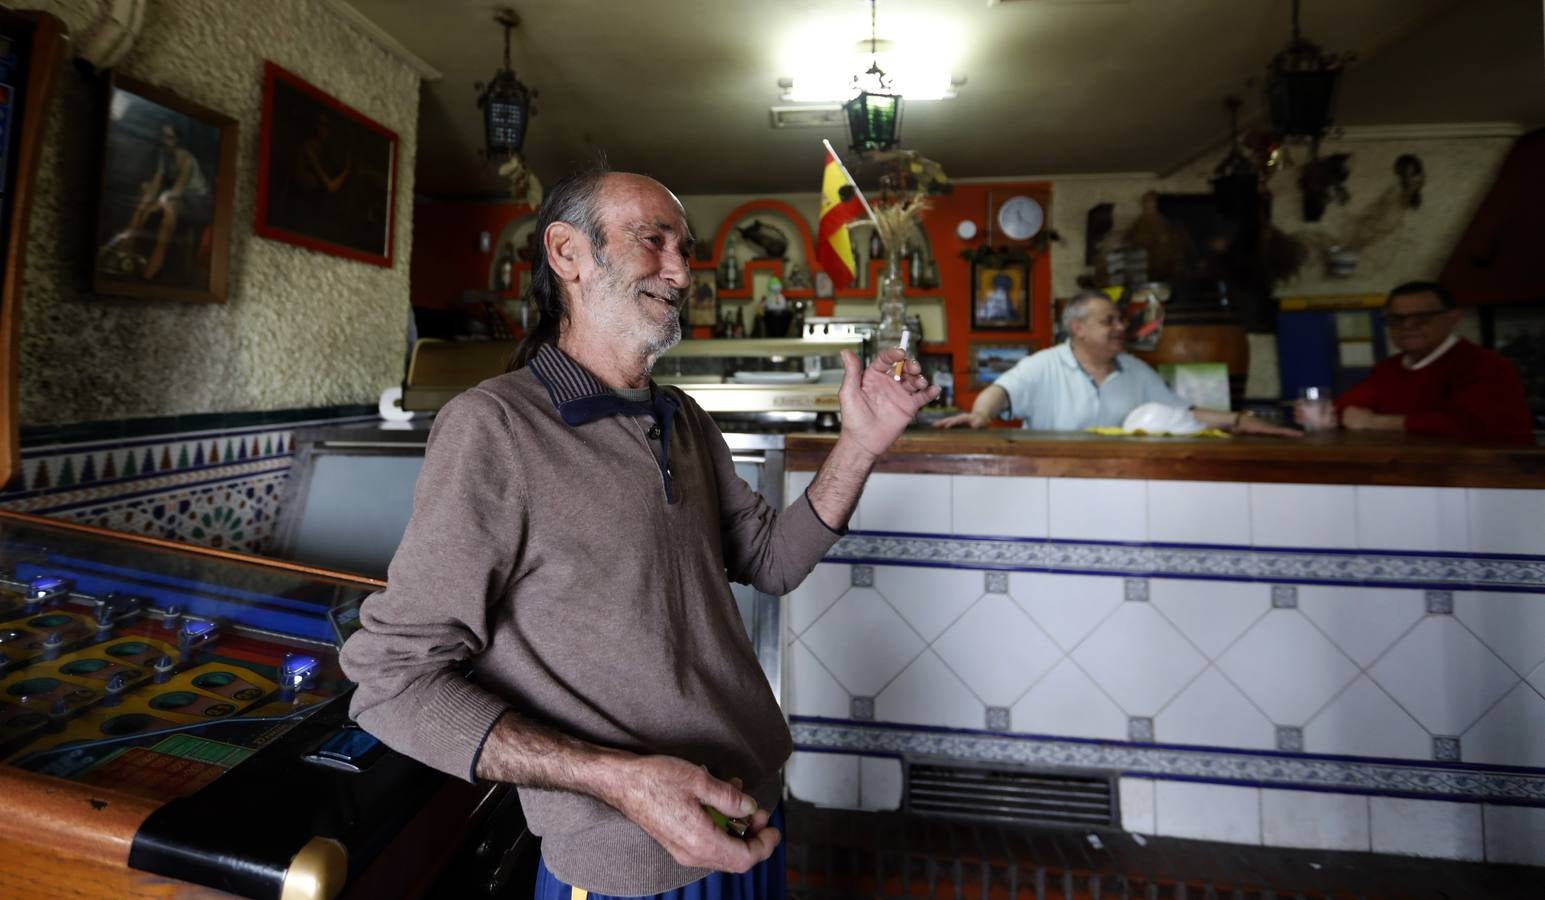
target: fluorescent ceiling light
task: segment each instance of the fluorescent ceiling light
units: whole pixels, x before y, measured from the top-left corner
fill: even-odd
[[[793,82],[780,96],[786,102],[842,103],[857,94],[852,78],[862,75],[875,61],[886,74],[894,91],[902,94],[906,101],[947,99],[956,96],[956,88],[965,83],[965,77],[954,77],[951,70],[959,55],[961,41],[959,25],[943,17],[909,18],[880,16],[881,33],[892,36],[878,40],[872,53],[868,36],[854,41],[853,35],[867,35],[869,23],[866,6],[864,16],[828,16],[807,21],[798,31],[790,35],[780,58],[780,67],[793,75],[779,82]]]

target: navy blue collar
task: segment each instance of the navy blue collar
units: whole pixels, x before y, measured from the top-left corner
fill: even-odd
[[[552,344],[542,344],[527,365],[542,385],[563,421],[571,426],[579,426],[603,418],[618,415],[631,415],[637,412],[638,404],[624,399],[599,381],[576,361]],[[668,436],[669,423],[680,404],[670,392],[659,389],[651,383],[651,403],[655,417]]]

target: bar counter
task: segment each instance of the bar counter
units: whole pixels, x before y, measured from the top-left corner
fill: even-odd
[[[792,795],[826,805],[982,815],[1051,791],[1070,825],[1113,825],[1132,832],[1271,845],[1545,864],[1545,630],[1545,449],[1466,446],[1408,437],[1328,434],[1297,438],[1151,438],[994,431],[910,431],[878,462],[844,534],[805,583],[784,598],[784,702],[798,748],[787,774]],[[828,454],[833,434],[787,436],[785,496],[798,497]]]
[[[1407,435],[1327,432],[1295,438],[1248,436],[1222,438],[1102,436],[1084,432],[1036,432],[1005,429],[937,431],[920,429],[907,432],[876,467],[879,472],[1297,483],[1517,488],[1545,488],[1545,447],[1465,444]],[[801,434],[785,439],[789,470],[816,469],[836,437],[832,434]]]

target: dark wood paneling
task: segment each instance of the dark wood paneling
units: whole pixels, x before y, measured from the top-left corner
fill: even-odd
[[[1545,488],[1545,448],[1467,446],[1414,437],[1332,434],[1286,439],[1257,437],[1183,438],[1096,437],[1085,433],[1041,433],[996,430],[910,433],[904,435],[878,463],[875,471],[897,473],[1116,478],[1209,481],[1354,484],[1510,488]],[[818,470],[836,437],[828,434],[790,435],[785,445],[787,471]]]

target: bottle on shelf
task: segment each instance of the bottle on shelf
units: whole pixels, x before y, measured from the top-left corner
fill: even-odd
[[[736,237],[732,233],[727,239],[725,244],[717,278],[719,288],[727,290],[735,290],[740,287],[741,275],[737,251]]]

